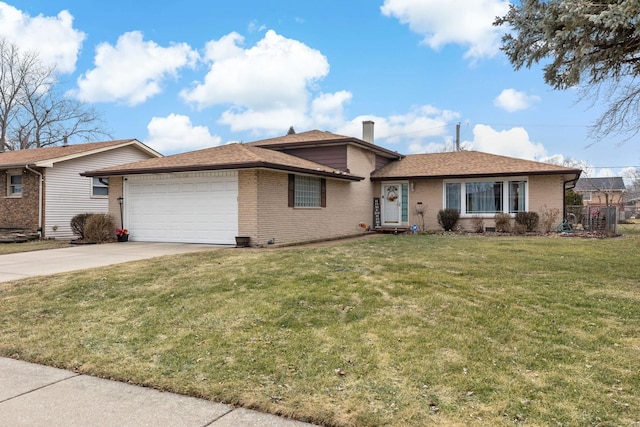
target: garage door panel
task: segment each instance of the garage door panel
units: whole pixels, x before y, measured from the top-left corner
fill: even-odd
[[[126,203],[125,209],[132,240],[141,241],[234,244],[237,233],[237,197],[238,191],[237,172],[221,172],[185,174],[168,176],[158,175],[131,177],[126,182]]]

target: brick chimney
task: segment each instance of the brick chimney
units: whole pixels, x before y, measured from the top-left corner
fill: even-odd
[[[363,121],[363,133],[362,140],[363,140],[372,144],[374,143],[374,122],[369,120],[370,121]]]

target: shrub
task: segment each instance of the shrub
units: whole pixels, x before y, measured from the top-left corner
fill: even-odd
[[[526,226],[525,225],[520,223],[516,223],[514,226],[513,230],[515,234],[522,235],[523,235],[528,231]]]
[[[515,221],[516,225],[520,225],[524,226],[526,232],[531,232],[535,231],[538,225],[539,221],[539,217],[538,213],[534,212],[518,212],[515,216]]]
[[[91,242],[100,243],[111,242],[115,240],[114,227],[113,221],[110,215],[102,214],[92,214],[87,219],[84,228],[84,239]]]
[[[504,232],[506,233],[511,232],[511,215],[504,213],[497,213],[494,217],[496,229],[497,232]]]
[[[75,236],[76,234],[80,239],[84,239],[85,235],[85,225],[88,217],[94,214],[90,213],[84,213],[73,216],[70,222],[70,227]]]
[[[484,228],[484,221],[482,217],[478,216],[473,216],[471,220],[472,228],[474,232],[478,233],[482,233],[485,231]]]
[[[455,209],[447,208],[438,212],[437,220],[439,225],[446,231],[453,231],[460,217],[460,213]]]
[[[542,225],[543,230],[547,233],[551,232],[554,228],[554,226],[558,223],[558,219],[560,215],[560,210],[556,208],[550,209],[545,205],[540,208],[540,218]]]

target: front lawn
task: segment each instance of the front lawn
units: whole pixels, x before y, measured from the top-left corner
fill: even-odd
[[[49,240],[33,240],[25,242],[15,243],[0,243],[0,255],[23,252],[53,249],[68,247],[70,246],[70,241],[47,239]]]
[[[640,421],[640,234],[610,239],[588,239],[565,237],[388,236],[318,247],[271,250],[233,249],[168,257],[81,272],[0,284],[0,354],[86,373],[201,397],[332,426],[515,425],[634,425]]]

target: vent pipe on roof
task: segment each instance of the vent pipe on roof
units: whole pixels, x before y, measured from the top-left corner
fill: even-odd
[[[68,146],[68,136],[65,135],[63,138],[63,145],[64,147]]]
[[[362,140],[369,143],[373,144],[374,142],[374,122],[369,120],[370,121],[363,121],[363,135]]]

